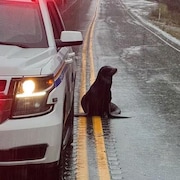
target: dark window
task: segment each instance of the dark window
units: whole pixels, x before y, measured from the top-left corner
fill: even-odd
[[[14,45],[19,44],[25,47],[29,47],[33,48],[36,47],[40,48],[44,47],[48,47],[47,37],[46,34],[42,17],[39,7],[38,3],[29,3],[16,2],[0,1],[0,42]]]
[[[61,31],[62,31],[64,30],[63,25],[58,13],[56,8],[53,2],[48,2],[48,7],[49,11],[52,24],[54,35],[55,39],[59,39],[60,37]]]

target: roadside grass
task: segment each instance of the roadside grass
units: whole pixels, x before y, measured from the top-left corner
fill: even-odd
[[[152,10],[152,11],[149,16],[149,18],[153,23],[164,31],[165,31],[178,39],[180,39],[180,12],[172,11],[169,10],[166,4],[160,3],[159,3],[156,9]]]

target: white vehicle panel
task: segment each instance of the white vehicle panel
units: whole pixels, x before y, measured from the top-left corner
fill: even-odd
[[[38,25],[42,32],[42,40],[36,44],[37,41],[32,39],[23,41],[32,33],[26,34],[26,31],[20,34],[15,22],[16,31],[14,33],[13,25],[5,39],[0,33],[0,166],[10,167],[16,165],[45,165],[51,163],[51,167],[56,168],[59,164],[60,156],[63,148],[64,142],[68,140],[65,136],[72,135],[73,125],[73,106],[76,65],[75,54],[72,50],[72,46],[82,44],[82,34],[79,32],[69,31],[65,31],[63,22],[54,0],[27,0],[0,0],[0,7],[3,12],[3,17],[0,10],[0,27],[6,32],[10,24],[5,24],[9,16],[5,8],[17,7],[13,9],[20,17],[19,11],[24,11],[27,3],[29,9],[34,8],[32,13],[24,13],[28,16],[35,13],[39,20]],[[18,18],[17,22],[22,23],[21,31],[27,28],[27,22],[24,18],[21,22]],[[33,16],[31,19],[31,25],[36,24],[37,19]],[[36,37],[41,37],[36,31],[36,25],[33,32]],[[48,2],[53,6],[48,9]],[[57,10],[56,17],[52,14]],[[56,24],[56,18],[58,18],[58,24]],[[56,25],[62,28],[56,29]],[[16,40],[12,40],[14,35]],[[23,28],[23,21],[25,25]]]
[[[32,49],[34,48],[28,48],[26,49],[15,46],[1,46],[0,44],[0,50],[1,48],[0,55],[0,65],[1,63],[0,69],[1,75],[13,76],[17,76],[36,75],[40,75],[41,73],[42,68],[47,64],[52,57],[55,52],[54,53],[55,50],[51,48],[38,48]]]

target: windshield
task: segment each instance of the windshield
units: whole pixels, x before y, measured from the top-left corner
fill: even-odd
[[[0,44],[9,44],[30,48],[41,48],[48,47],[48,45],[44,26],[38,4],[34,3],[24,3],[20,2],[12,3],[1,1],[0,2]]]

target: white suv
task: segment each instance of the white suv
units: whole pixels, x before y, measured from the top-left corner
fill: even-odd
[[[45,167],[51,171],[58,167],[62,149],[72,142],[74,108],[73,103],[76,72],[76,61],[75,54],[72,50],[71,46],[82,44],[82,33],[75,31],[65,31],[62,19],[60,13],[54,0],[0,0],[0,180],[4,173],[4,169],[14,167],[27,167],[26,172],[32,175],[32,167],[40,168]],[[4,175],[12,178],[11,171]],[[40,180],[39,172],[49,172],[47,171],[38,171],[38,179]],[[32,179],[35,179],[34,174]]]

